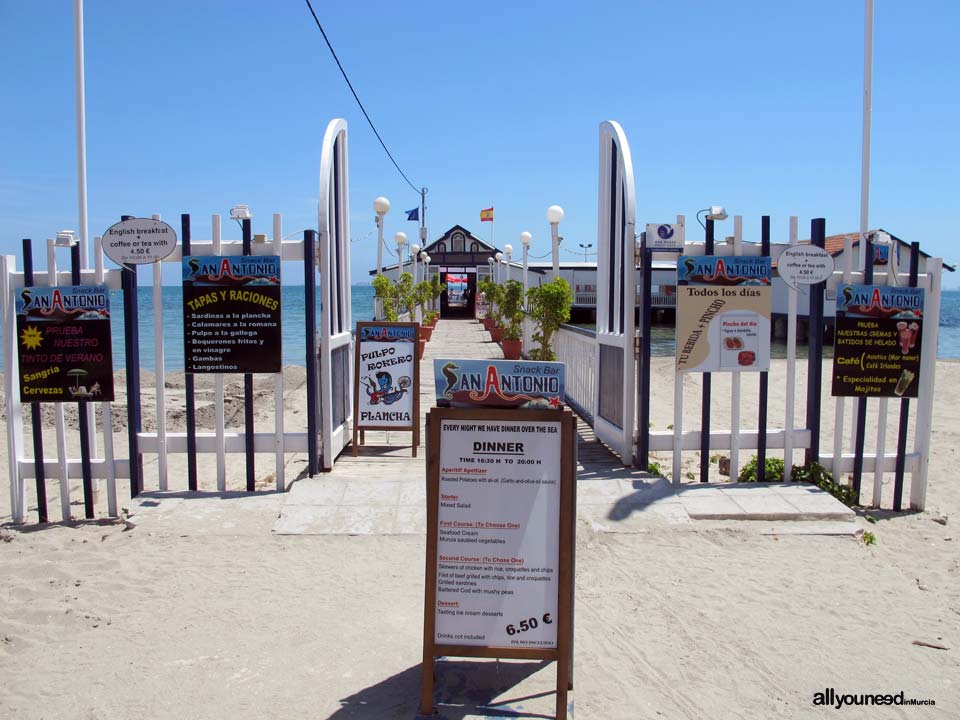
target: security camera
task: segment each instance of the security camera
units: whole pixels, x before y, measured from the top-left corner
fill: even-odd
[[[59,247],[70,247],[76,242],[74,237],[75,231],[71,230],[62,230],[57,232],[55,240],[55,245]]]
[[[707,214],[707,219],[717,221],[721,221],[727,219],[728,215],[724,207],[722,206],[710,206],[708,216]]]

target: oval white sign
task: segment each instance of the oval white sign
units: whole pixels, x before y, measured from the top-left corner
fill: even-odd
[[[825,249],[810,245],[790,246],[784,250],[779,257],[777,267],[780,276],[786,284],[795,290],[799,290],[799,285],[812,285],[825,280],[830,277],[834,270],[834,259]]]
[[[148,218],[134,218],[117,223],[110,227],[102,237],[102,247],[107,256],[118,264],[148,264],[158,262],[172,253],[177,244],[177,237],[173,228],[164,222]]]

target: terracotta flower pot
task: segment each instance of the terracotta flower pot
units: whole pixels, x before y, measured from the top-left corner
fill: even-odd
[[[492,327],[489,329],[491,337],[491,340],[498,343],[501,342],[503,329],[499,327]]]
[[[494,321],[491,317],[485,317],[480,320],[485,330],[489,331],[492,329]]]
[[[504,339],[501,343],[504,359],[509,360],[519,360],[521,356],[523,341],[522,339],[512,340],[508,340]]]
[[[428,342],[431,340],[433,330],[433,326],[429,325],[421,325],[420,330],[420,338]]]

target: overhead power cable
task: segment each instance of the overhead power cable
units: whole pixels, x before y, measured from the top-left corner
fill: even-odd
[[[408,178],[390,152],[376,128],[358,96],[328,38],[311,4],[310,0],[306,0],[306,3],[341,73],[363,114],[371,128],[384,150],[396,169],[411,188],[420,196],[421,190],[416,187]]]

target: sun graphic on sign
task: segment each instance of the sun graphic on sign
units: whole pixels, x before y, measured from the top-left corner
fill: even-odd
[[[43,339],[43,334],[35,327],[28,326],[23,331],[21,335],[21,341],[24,347],[29,350],[33,350],[37,349],[41,346]]]

